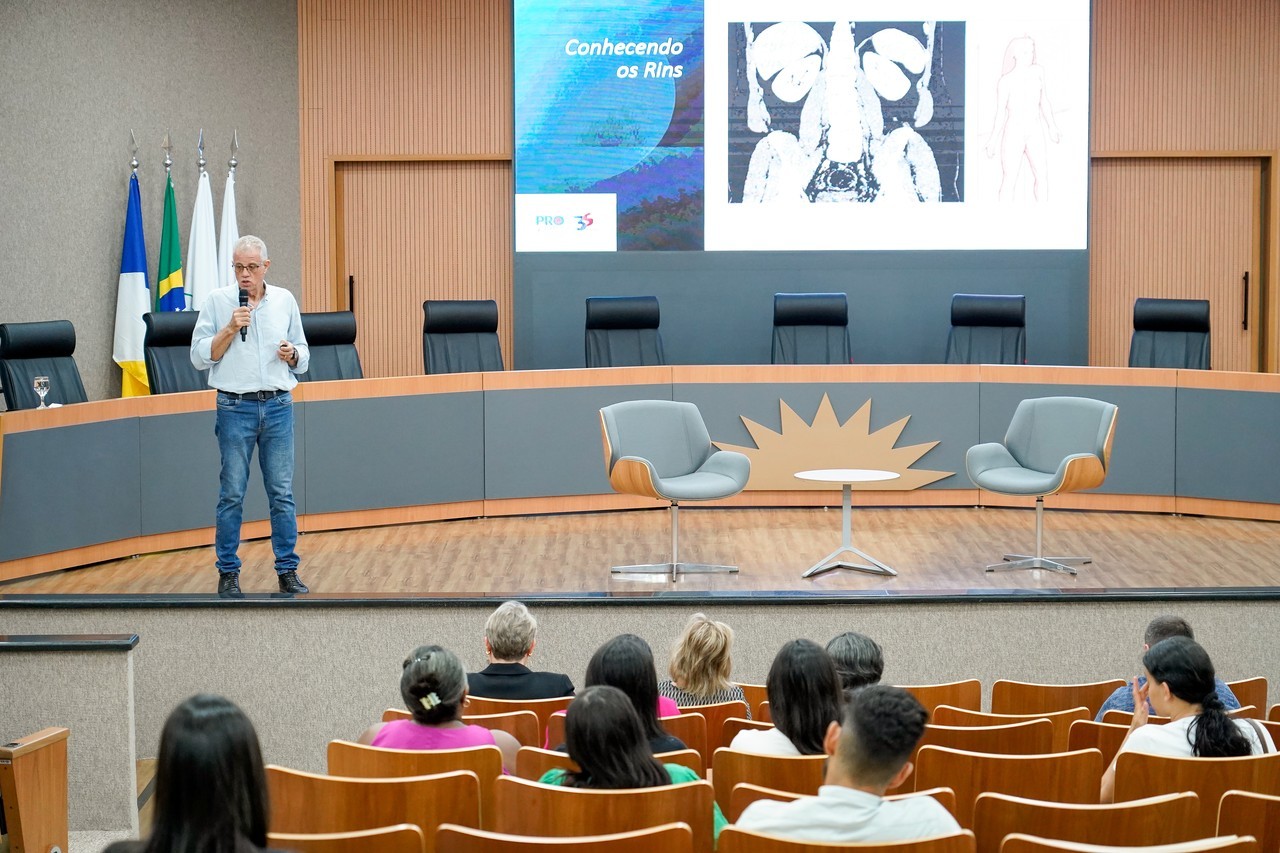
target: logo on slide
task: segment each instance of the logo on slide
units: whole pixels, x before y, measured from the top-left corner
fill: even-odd
[[[575,193],[571,194],[517,194],[515,198],[516,251],[617,251],[617,230],[616,198],[614,194],[592,193]]]
[[[586,214],[575,217],[577,224],[577,230],[581,231],[584,230],[593,224],[593,220],[590,213],[586,213]]]

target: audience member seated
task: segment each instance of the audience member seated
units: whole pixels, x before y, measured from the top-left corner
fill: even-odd
[[[105,853],[239,853],[266,849],[268,827],[267,788],[258,739],[251,722],[237,706],[221,696],[202,694],[187,699],[170,713],[162,730],[155,776],[153,829],[147,841],[121,841],[107,847]]]
[[[593,789],[623,789],[644,788],[701,781],[696,771],[678,764],[664,764],[655,759],[640,719],[632,702],[620,689],[606,685],[596,685],[585,688],[568,707],[565,729],[566,745],[569,756],[581,768],[576,772],[555,769],[547,771],[538,781],[544,784]],[[713,831],[717,837],[726,822],[718,805],[713,805]]]
[[[909,760],[924,731],[929,714],[908,691],[884,685],[872,685],[854,693],[845,707],[843,722],[831,722],[823,739],[824,750],[829,757],[824,782],[816,796],[806,796],[791,802],[760,800],[745,808],[736,825],[743,829],[797,840],[844,843],[901,841],[954,833],[961,829],[950,813],[933,798],[920,796],[891,801],[883,799],[885,791],[902,783],[914,769]]]
[[[731,701],[746,701],[741,687],[731,682],[733,631],[727,624],[712,620],[702,613],[694,613],[672,652],[669,668],[671,679],[658,683],[659,693],[671,699],[680,707],[716,704]],[[747,717],[751,716],[748,706]]]
[[[731,749],[759,754],[788,756],[824,754],[824,740],[831,726],[841,720],[842,692],[840,678],[830,657],[822,647],[807,639],[798,639],[786,643],[775,657],[767,677],[766,686],[771,716],[775,727],[770,729],[746,729],[738,733],[730,744]]]
[[[1228,718],[1215,687],[1215,671],[1209,656],[1197,642],[1182,635],[1157,642],[1142,657],[1147,680],[1133,679],[1131,691],[1135,709],[1129,730],[1117,753],[1136,752],[1173,757],[1236,757],[1275,751],[1275,746],[1268,732],[1252,720]],[[1114,759],[1102,778],[1101,803],[1114,802],[1116,763]],[[1156,713],[1171,719],[1167,724],[1148,724],[1149,705]]]
[[[1165,615],[1153,619],[1145,629],[1143,649],[1144,653],[1163,640],[1172,637],[1179,636],[1194,640],[1194,633],[1186,619],[1177,616]],[[1095,718],[1100,723],[1105,713],[1111,710],[1120,710],[1126,713],[1134,713],[1134,692],[1130,684],[1117,689],[1103,704]],[[1226,711],[1240,709],[1240,704],[1228,685],[1220,679],[1215,678],[1215,690]],[[1145,684],[1145,677],[1139,677],[1140,684]]]
[[[467,674],[469,694],[478,697],[505,700],[534,700],[574,695],[574,685],[567,675],[548,672],[534,672],[528,666],[536,645],[537,623],[523,603],[516,601],[506,601],[488,617],[485,628],[485,653],[489,664],[483,671]]]
[[[632,634],[624,634],[607,641],[597,650],[588,663],[584,683],[588,687],[603,685],[617,688],[631,699],[653,754],[686,749],[686,745],[679,739],[664,731],[659,720],[659,716],[674,716],[679,714],[679,710],[671,699],[658,695],[655,665],[650,646],[641,638]]]
[[[418,647],[404,662],[400,685],[401,695],[413,719],[374,724],[358,738],[362,744],[395,749],[430,750],[456,749],[495,744],[502,751],[504,768],[508,773],[514,770],[520,743],[509,733],[466,724],[460,718],[468,691],[466,675],[459,659],[450,651],[438,645]]]
[[[844,691],[849,691],[880,682],[883,674],[884,662],[882,650],[874,640],[860,633],[849,631],[838,635],[828,642],[826,650],[834,663]]]

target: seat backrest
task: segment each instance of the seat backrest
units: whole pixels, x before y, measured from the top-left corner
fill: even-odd
[[[1109,709],[1103,715],[1102,722],[1107,723],[1128,725],[1132,719],[1132,712],[1125,711],[1120,709]],[[1245,705],[1225,712],[1226,716],[1233,718],[1244,718],[1261,719],[1259,709],[1251,705]],[[1149,713],[1148,720],[1149,724],[1161,725],[1170,722],[1169,717]]]
[[[269,847],[294,851],[294,853],[425,853],[427,842],[423,829],[416,825],[406,823],[366,830],[336,833],[306,834],[273,832],[268,834]]]
[[[150,312],[143,315],[144,329],[144,360],[151,395],[205,390],[209,388],[207,370],[199,370],[191,363],[191,348],[194,329],[199,315],[196,311]]]
[[[640,789],[608,790],[580,789],[541,784],[507,775],[494,783],[496,819],[495,832],[553,837],[597,835],[632,831],[670,822],[683,822],[692,829],[694,850],[711,853],[713,846],[713,789],[707,781]]]
[[[68,320],[18,323],[0,323],[0,387],[7,410],[38,408],[40,401],[33,388],[33,379],[37,376],[49,376],[49,391],[45,399],[46,405],[57,403],[65,404],[87,402],[87,396],[73,356],[76,344],[75,329]]]
[[[1070,723],[1068,739],[1068,749],[1072,751],[1091,748],[1097,749],[1102,753],[1104,766],[1109,766],[1129,732],[1128,724],[1120,725],[1107,722],[1096,722],[1092,720],[1075,720]]]
[[[489,715],[507,713],[515,711],[532,711],[538,719],[538,730],[542,740],[537,745],[554,747],[560,742],[548,744],[546,735],[550,717],[558,711],[566,710],[574,697],[570,696],[528,700],[507,700],[468,696],[467,701],[467,710],[473,715]]]
[[[581,851],[587,853],[650,853],[657,851],[664,853],[692,853],[693,847],[692,829],[686,824],[677,822],[627,832],[569,838],[549,838],[486,832],[449,825],[439,827],[437,834],[438,848],[455,853],[531,853],[535,851]]]
[[[618,459],[625,456],[646,459],[662,479],[695,472],[714,451],[707,429],[696,406],[692,403],[663,400],[636,400],[613,404],[600,409],[608,473],[612,475]]]
[[[464,771],[424,776],[384,778],[360,778],[315,774],[269,765],[266,769],[270,809],[269,825],[274,832],[308,834],[357,831],[410,823],[423,829],[426,853],[434,851],[434,829],[443,822],[479,827],[480,782],[475,773]]]
[[[673,716],[659,718],[660,724],[667,733],[679,739],[688,749],[696,751],[700,755],[704,768],[710,764],[711,754],[708,750],[707,743],[707,725],[706,718],[700,713],[690,711]]]
[[[502,752],[495,746],[483,746],[460,749],[438,750],[405,750],[368,746],[341,740],[332,740],[328,745],[327,768],[331,776],[368,778],[413,777],[461,771],[472,772],[480,781],[479,802],[482,825],[487,826],[492,814],[491,781],[503,773]]]
[[[9,847],[14,850],[44,851],[56,848],[67,851],[69,834],[68,813],[69,794],[68,773],[68,748],[69,728],[50,727],[0,746],[0,798],[7,823]]]
[[[725,702],[692,706],[679,706],[682,714],[697,713],[703,716],[706,722],[706,747],[709,767],[717,749],[727,746],[728,742],[725,738],[724,731],[725,721],[733,717],[745,717],[747,713],[746,703],[737,699]]]
[[[1116,689],[1125,687],[1126,682],[1121,678],[1093,683],[1064,685],[1031,683],[1008,680],[997,680],[992,687],[991,712],[999,714],[1026,714],[1059,711],[1083,706],[1089,709],[1091,718],[1097,714],[1101,707]]]
[[[725,745],[731,744],[738,733],[744,730],[766,730],[774,728],[773,723],[754,719],[750,720],[743,718],[732,717],[725,720],[722,728]]]
[[[1215,838],[1205,838],[1173,844],[1125,847],[1125,853],[1258,853],[1259,847],[1257,841],[1251,837],[1228,836]],[[1116,853],[1117,847],[1047,839],[1015,832],[1006,838],[1000,849],[1004,853]]]
[[[903,689],[912,694],[931,715],[938,706],[945,705],[955,708],[979,711],[981,707],[982,689],[981,681],[976,678],[956,682],[928,685],[898,685]]]
[[[1026,364],[1025,295],[954,294],[951,306],[951,328],[948,337],[945,364]]]
[[[1053,751],[1054,729],[1052,722],[1041,718],[1003,725],[991,726],[949,726],[928,724],[912,756],[913,763],[920,748],[929,745],[940,746],[972,752],[1003,754],[1045,754]],[[916,788],[913,771],[894,792],[910,792]]]
[[[753,684],[738,682],[734,683],[743,690],[745,700],[753,716],[757,716],[757,710],[760,704],[768,700],[767,691],[767,686],[763,684]]]
[[[1206,300],[1138,298],[1134,303],[1134,330],[1130,346],[1129,366],[1189,369],[1210,369],[1210,303]]]
[[[740,783],[735,785],[730,795],[729,807],[724,812],[726,819],[729,823],[735,823],[748,805],[759,800],[770,800],[784,802],[790,802],[800,798],[802,794],[774,789],[749,783]],[[911,797],[929,796],[935,799],[954,816],[956,806],[954,791],[948,788],[933,788],[928,790],[886,795],[885,800],[899,800]]]
[[[477,725],[487,729],[507,732],[513,736],[521,746],[541,746],[544,742],[544,735],[536,714],[532,711],[526,710],[502,713],[474,715],[468,714],[462,716],[462,721],[469,725]]]
[[[771,363],[776,364],[849,364],[852,358],[848,327],[848,307],[846,293],[775,293]]]
[[[1212,803],[1218,803],[1227,790],[1244,790],[1280,797],[1280,752],[1256,756],[1222,758],[1158,756],[1132,752],[1118,754],[1115,777],[1115,798],[1116,802],[1144,798],[1172,792],[1195,791],[1203,804],[1198,828],[1200,837],[1212,836],[1216,829],[1216,815]]]
[[[1266,677],[1256,677],[1252,678],[1225,682],[1242,706],[1254,706],[1255,714],[1250,715],[1259,718],[1265,713],[1267,706],[1268,683]]]
[[[999,726],[1039,719],[1048,719],[1053,727],[1052,752],[1062,752],[1068,749],[1070,727],[1073,721],[1091,719],[1088,709],[1081,707],[1059,711],[1020,715],[1004,714],[990,714],[944,706],[939,706],[934,713],[932,719],[937,726]]]
[[[1225,792],[1219,803],[1216,828],[1216,835],[1248,835],[1257,838],[1261,850],[1274,851],[1280,848],[1280,796],[1268,795],[1236,790]]]
[[[978,795],[984,792],[995,792],[1048,801],[1072,803],[1097,803],[1103,769],[1100,752],[1092,749],[1043,755],[1000,755],[974,753],[927,745],[919,750],[916,766],[917,788],[949,787],[955,790],[957,803],[956,817],[961,826],[972,829],[974,805]]]
[[[306,372],[297,376],[300,381],[324,381],[364,378],[356,344],[356,322],[354,313],[349,311],[301,313],[301,320],[310,353],[309,367]]]
[[[1120,846],[1124,847],[1182,842],[1197,838],[1198,820],[1201,805],[1198,796],[1190,791],[1131,802],[1101,805],[1049,802],[995,793],[984,793],[978,796],[974,810],[974,829],[978,853],[999,853],[1001,842],[1010,833],[1035,833],[1039,836],[1074,842]]]
[[[722,809],[727,809],[734,786],[740,783],[749,783],[805,795],[816,795],[824,780],[827,755],[803,756],[787,756],[763,755],[722,748],[716,751],[713,757],[711,779],[715,787],[716,799]]]
[[[495,300],[428,300],[423,303],[424,320],[423,329],[423,347],[424,373],[435,374],[504,370],[498,333],[498,310]]]
[[[1075,454],[1093,454],[1099,464],[1094,466],[1097,482],[1089,482],[1077,477],[1070,490],[1091,488],[1101,484],[1108,468],[1117,407],[1104,401],[1077,397],[1046,397],[1025,399],[1018,404],[1003,442],[1009,452],[1019,464],[1026,468],[1045,473],[1056,473],[1064,459]]]
[[[659,327],[660,315],[658,299],[652,296],[628,297],[590,297],[586,299],[585,342],[585,363],[588,368],[602,367],[662,365],[666,363]]]
[[[797,841],[749,831],[735,826],[728,826],[722,831],[717,849],[718,853],[832,853],[836,851],[855,851],[864,849],[870,853],[973,853],[974,841],[972,832],[964,831],[951,835],[910,841],[868,843],[864,845]]]

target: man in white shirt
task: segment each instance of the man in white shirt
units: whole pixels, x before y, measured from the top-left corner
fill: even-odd
[[[854,693],[846,705],[842,723],[831,722],[824,740],[824,749],[830,757],[824,783],[816,797],[804,797],[792,802],[756,801],[743,812],[736,825],[743,829],[797,840],[831,842],[877,842],[907,840],[953,834],[961,829],[946,808],[930,797],[912,797],[892,801],[884,800],[885,791],[901,783],[914,769],[909,760],[924,731],[928,715],[918,701],[904,689],[875,684]]]
[[[298,532],[292,482],[295,460],[291,390],[297,385],[296,374],[306,373],[310,357],[296,300],[287,289],[266,285],[265,275],[270,263],[264,242],[252,234],[239,238],[232,253],[237,286],[215,289],[206,298],[193,333],[190,358],[196,369],[209,369],[209,385],[218,390],[215,429],[221,456],[220,495],[216,513],[215,544],[219,596],[243,597],[239,586],[240,560],[238,556],[243,502],[253,453],[256,446],[270,508],[271,538],[280,592],[296,594],[309,592],[297,575],[299,559],[295,551]],[[240,304],[240,294],[245,293],[245,304]]]

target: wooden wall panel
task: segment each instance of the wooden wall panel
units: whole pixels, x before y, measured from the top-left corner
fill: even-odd
[[[408,376],[423,372],[421,351],[422,303],[425,299],[495,299],[498,304],[502,350],[509,367],[512,349],[511,296],[512,273],[510,203],[513,188],[510,162],[490,161],[394,162],[338,163],[345,270],[356,276],[355,307],[362,364],[366,377]]]
[[[1211,301],[1211,362],[1216,370],[1256,370],[1254,335],[1240,328],[1243,307],[1242,272],[1249,269],[1254,283],[1258,274],[1256,247],[1261,163],[1257,158],[1095,159],[1092,172],[1090,282],[1090,365],[1126,366],[1132,329],[1132,306],[1136,297],[1207,298]],[[1251,295],[1255,314],[1250,329],[1257,332],[1257,288]]]

